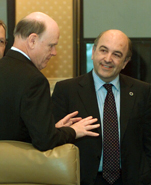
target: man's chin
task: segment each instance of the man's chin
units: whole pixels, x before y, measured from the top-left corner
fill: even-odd
[[[47,67],[47,63],[49,62],[46,63],[40,66],[41,69],[39,70],[41,70]]]

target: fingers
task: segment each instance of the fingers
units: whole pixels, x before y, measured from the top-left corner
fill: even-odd
[[[78,111],[74,111],[76,112],[73,112],[69,114],[62,119],[64,121],[62,122],[67,122],[68,120],[72,118],[78,114]]]
[[[74,123],[79,121],[83,119],[80,117],[75,117],[77,118],[72,118],[71,117],[70,122]]]
[[[89,125],[85,126],[85,130],[87,131],[95,129],[101,126],[99,125],[101,124],[95,124],[93,125]]]
[[[85,135],[88,136],[96,137],[99,136],[99,133],[96,133],[89,130],[91,130],[95,129],[101,126],[99,125],[101,124],[96,124],[94,125],[86,125],[85,128]]]
[[[89,131],[97,128],[100,127],[100,124],[92,124],[94,123],[99,119],[95,118],[92,118],[92,116],[90,116],[88,117],[83,119],[78,122],[77,122],[74,124],[70,126],[75,130],[76,134],[76,139],[84,136],[90,136],[94,137],[99,136],[99,134],[91,131]]]
[[[70,127],[73,123],[74,122],[70,121],[66,123],[62,126],[66,127]]]
[[[61,120],[54,125],[56,126],[54,127],[59,128],[63,126],[62,120]]]
[[[77,115],[78,113],[78,111],[76,111],[74,112],[69,114],[62,119],[54,125],[56,126],[54,127],[59,128],[65,126],[67,127],[72,125],[72,124],[81,120],[82,118],[81,117],[71,118]]]
[[[89,131],[97,128],[100,127],[100,124],[92,124],[96,122],[97,122],[98,119],[96,118],[91,117],[93,116],[89,116],[83,119],[80,117],[73,118],[78,114],[78,111],[74,111],[76,112],[71,113],[66,116],[56,124],[57,129],[58,128],[64,126],[69,126],[73,128],[75,130],[76,134],[76,138],[79,138],[85,136],[90,136],[94,137],[99,136],[99,134],[91,131]]]
[[[92,118],[92,116],[88,116],[90,117],[85,118],[80,121],[82,124],[86,126],[87,125],[89,125],[96,122],[98,119],[96,118]]]
[[[94,117],[91,116],[89,116],[87,117],[82,119],[83,121],[90,120]]]
[[[89,125],[94,123],[99,120],[96,118],[94,118],[90,120],[86,120],[86,121],[85,125]]]
[[[92,131],[87,131],[87,134],[85,135],[95,137],[99,136],[99,133],[91,132]]]
[[[96,133],[89,130],[91,130],[95,129],[101,126],[99,125],[101,124],[96,124],[94,125],[89,125],[85,127],[86,132],[85,133],[86,136],[90,136],[94,137],[99,136],[99,133]]]
[[[64,123],[63,127],[64,126],[68,126],[66,127],[70,126],[76,122],[80,121],[82,118],[78,117],[76,118],[71,118],[68,122]]]

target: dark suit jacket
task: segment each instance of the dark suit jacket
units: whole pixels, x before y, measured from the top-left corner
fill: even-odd
[[[37,149],[42,150],[47,150],[59,145],[63,144],[67,142],[74,142],[75,136],[75,131],[70,128],[65,128],[55,129],[55,123],[52,116],[52,105],[50,95],[50,91],[49,84],[47,80],[41,72],[37,69],[33,63],[20,53],[12,50],[10,50],[3,59],[0,60],[0,140],[15,140],[27,142],[31,142]]]
[[[147,184],[151,183],[151,86],[148,84],[129,77],[124,75],[120,75],[121,99],[120,106],[120,128],[121,132],[120,134],[121,156],[122,175],[123,183],[126,185],[138,185]],[[54,104],[53,111],[56,121],[60,119],[68,113],[78,110],[79,114],[82,118],[92,115],[94,117],[98,118],[98,122],[100,123],[100,119],[96,95],[92,76],[92,72],[84,75],[76,78],[63,81],[56,84],[52,98]],[[102,140],[101,127],[93,131],[101,133],[99,137],[85,137],[77,140],[75,144],[79,147],[80,151],[81,171],[81,185],[93,185],[98,171],[102,149]]]

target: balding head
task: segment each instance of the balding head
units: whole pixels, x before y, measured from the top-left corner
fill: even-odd
[[[60,33],[59,32],[59,28],[57,24],[52,18],[45,14],[41,12],[33,12],[25,17],[20,21],[18,23],[15,28],[14,32],[15,40],[13,46],[17,48],[26,54],[31,60],[39,70],[45,68],[48,62],[51,57],[56,55],[56,49],[55,47],[58,43]]]
[[[44,22],[44,21],[48,22],[46,21],[51,21],[55,22],[51,17],[44,13],[40,12],[33,12],[31,13],[22,19],[25,19],[32,20]]]
[[[130,59],[132,55],[132,45],[131,41],[126,34],[119,30],[113,29],[109,30],[107,30],[99,34],[99,36],[95,39],[94,44],[94,50],[95,50],[99,40],[105,33],[105,35],[109,35],[112,36],[110,35],[114,36],[114,39],[116,36],[116,40],[118,36],[119,37],[123,39],[125,39],[125,43],[129,44],[128,45],[128,47],[126,59],[130,58],[128,59]]]
[[[33,12],[25,17],[20,21],[19,21],[14,30],[14,36],[21,36],[23,38],[27,38],[31,33],[35,33],[40,36],[46,29],[48,27],[53,30],[55,29],[59,29],[57,24],[52,18],[45,14],[41,12]]]

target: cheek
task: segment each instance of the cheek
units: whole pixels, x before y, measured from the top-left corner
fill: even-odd
[[[43,56],[48,57],[51,53],[51,52],[50,48],[46,48],[41,51],[43,51],[42,54]]]
[[[99,59],[100,61],[100,56],[97,54],[93,54],[92,57],[93,62],[98,63]]]
[[[116,67],[119,71],[120,70],[124,69],[127,63],[126,64],[123,60],[115,61],[114,59]]]
[[[3,53],[5,49],[5,47],[0,47],[0,52]]]
[[[115,69],[116,73],[120,73],[123,68],[124,70],[124,66],[122,65],[118,65]]]
[[[93,52],[91,58],[93,61],[94,57]]]
[[[118,68],[120,70],[124,69],[126,65],[123,61],[122,63],[119,63]]]

